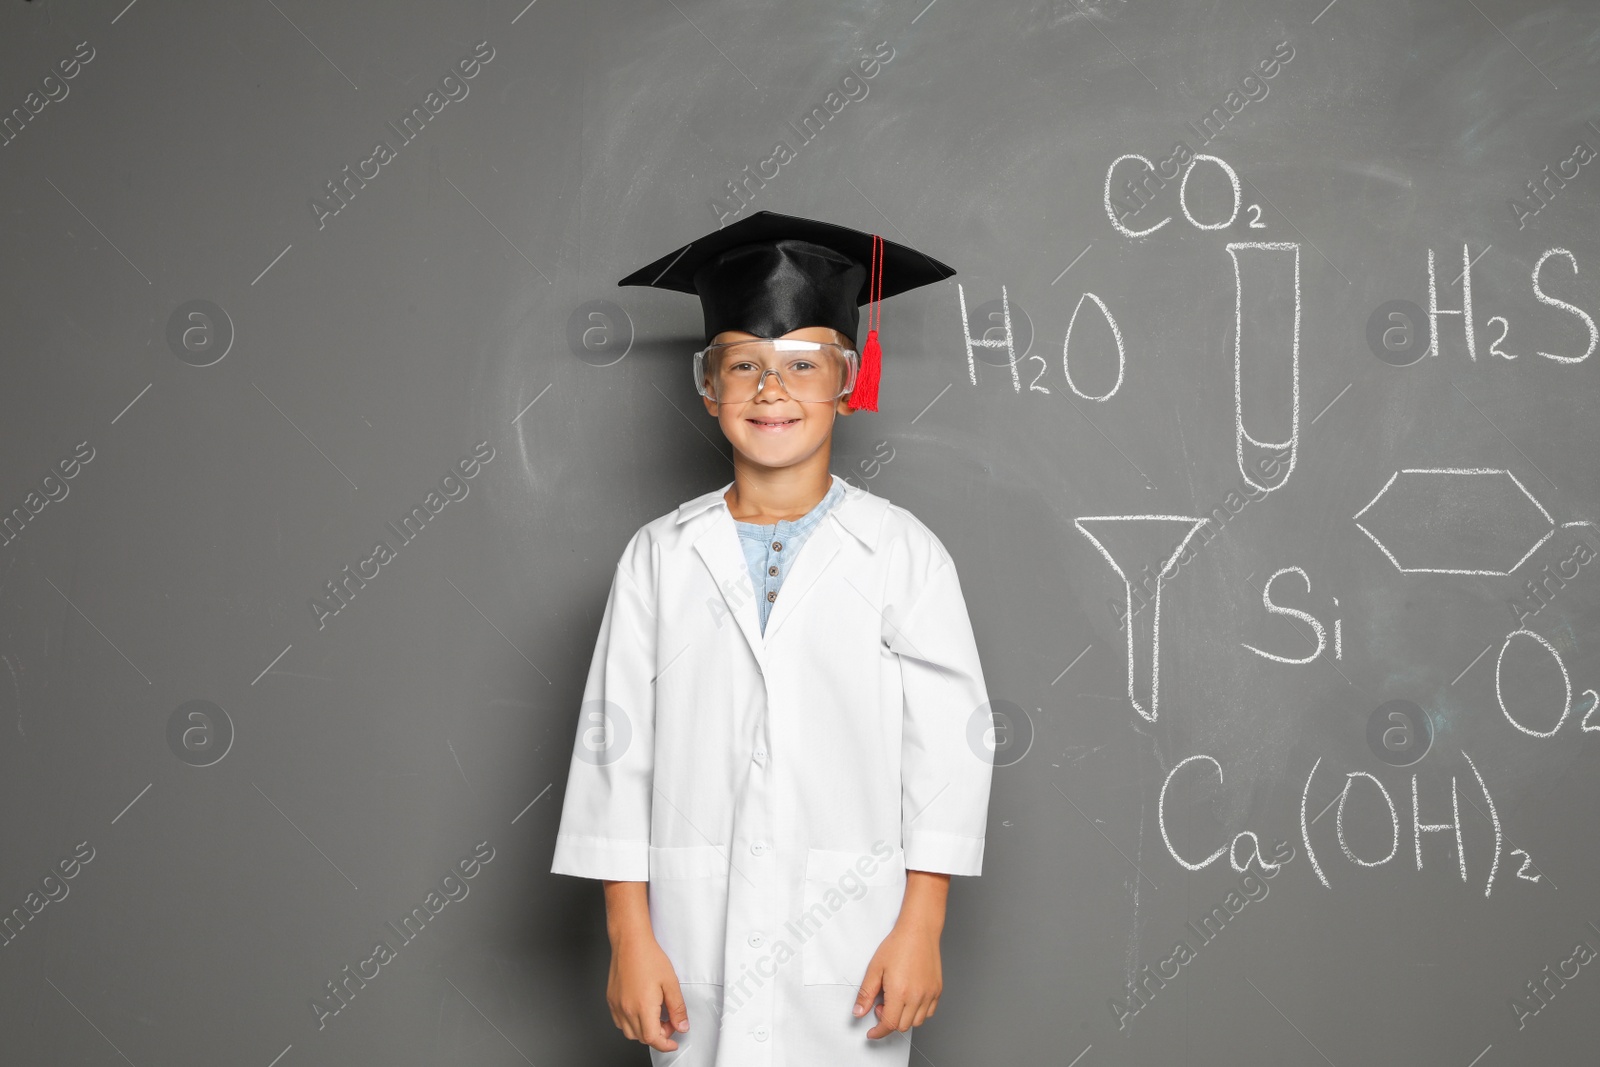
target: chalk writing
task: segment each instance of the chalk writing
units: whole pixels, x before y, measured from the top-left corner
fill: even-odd
[[[1348,773],[1337,802],[1335,833],[1341,852],[1350,863],[1363,868],[1381,867],[1395,860],[1399,854],[1402,819],[1391,794],[1380,779],[1366,772]],[[1388,853],[1379,859],[1364,859],[1355,852],[1347,837],[1345,806],[1357,778],[1368,780],[1384,801],[1390,821],[1391,845]],[[1461,816],[1459,786],[1455,775],[1450,776],[1450,801],[1452,817],[1448,822],[1429,823],[1422,820],[1419,778],[1415,773],[1411,777],[1411,803],[1410,822],[1415,870],[1424,869],[1424,835],[1450,833],[1453,837],[1459,874],[1464,883],[1470,879]],[[1497,807],[1487,784],[1472,758],[1463,749],[1462,754],[1485,800],[1494,836],[1494,846],[1485,882],[1485,897],[1490,897],[1504,847],[1504,838]],[[1331,888],[1330,880],[1319,861],[1312,841],[1307,811],[1310,788],[1321,762],[1319,756],[1308,773],[1302,793],[1300,815],[1302,839],[1315,874],[1324,887]],[[1524,881],[1537,881],[1519,873]],[[1523,865],[1525,871],[1531,864],[1531,859]]]
[[[1297,456],[1299,401],[1299,342],[1301,322],[1301,293],[1299,244],[1290,242],[1230,242],[1225,247],[1232,261],[1235,285],[1234,371],[1235,450],[1238,466],[1246,482],[1268,493],[1286,484],[1294,470]],[[1242,355],[1244,340],[1244,292],[1240,268],[1239,251],[1274,252],[1291,252],[1293,257],[1293,327],[1288,347],[1291,373],[1289,402],[1290,436],[1284,441],[1257,440],[1245,428],[1242,389]],[[1256,482],[1244,453],[1246,441],[1255,448],[1287,453],[1287,467],[1281,479],[1271,486]]]
[[[1192,862],[1184,859],[1173,844],[1167,830],[1166,811],[1166,800],[1168,789],[1180,769],[1192,762],[1203,760],[1217,768],[1219,785],[1224,780],[1221,764],[1213,757],[1202,753],[1180,760],[1164,779],[1158,800],[1158,825],[1164,842],[1175,861],[1188,870],[1197,871],[1204,869],[1226,854],[1233,869],[1242,873],[1248,866],[1252,857],[1265,870],[1275,871],[1280,864],[1267,862],[1261,853],[1259,838],[1253,831],[1246,830],[1236,833],[1228,843],[1219,847],[1204,859]],[[1242,861],[1237,857],[1240,841],[1249,838],[1251,850]]]
[[[1325,627],[1316,617],[1307,612],[1274,604],[1271,598],[1271,588],[1274,581],[1283,575],[1291,573],[1299,575],[1306,585],[1306,592],[1310,594],[1311,582],[1303,568],[1292,566],[1279,569],[1268,578],[1262,589],[1262,601],[1269,613],[1300,619],[1311,626],[1316,636],[1316,649],[1307,656],[1296,658],[1282,656],[1242,643],[1244,648],[1262,657],[1276,662],[1293,665],[1301,665],[1311,663],[1321,655],[1327,646],[1327,636]],[[1342,635],[1339,624],[1342,620],[1335,620],[1335,658],[1342,658]]]
[[[1063,371],[1069,388],[1081,398],[1096,401],[1107,401],[1117,393],[1123,381],[1126,359],[1122,335],[1115,318],[1101,298],[1091,292],[1085,292],[1080,298],[1069,321],[1063,345]],[[1073,379],[1070,367],[1070,343],[1079,312],[1087,299],[1092,299],[1102,314],[1114,337],[1117,353],[1117,378],[1111,388],[1103,394],[1095,395],[1086,393],[1079,389]]]
[[[1474,468],[1414,468],[1397,471],[1352,520],[1401,573],[1426,573],[1504,576],[1511,574],[1554,534],[1555,524],[1548,511],[1509,470]],[[1431,561],[1447,566],[1404,566],[1396,553],[1421,554],[1439,551],[1429,544],[1410,544],[1392,551],[1387,543],[1360,521],[1405,476],[1393,495],[1396,523],[1402,527],[1395,533],[1402,537],[1408,532],[1402,521],[1439,507],[1442,500],[1454,511],[1474,510],[1505,515],[1511,522],[1520,519],[1524,526],[1545,530],[1508,568],[1490,566],[1495,557],[1508,558],[1523,542],[1508,531],[1495,530],[1499,538],[1479,538],[1471,545],[1464,540],[1448,545],[1449,553]],[[1438,524],[1423,523],[1421,533],[1431,535]],[[1538,523],[1525,508],[1530,503],[1543,521]],[[1510,514],[1520,508],[1522,515]]]
[[[1093,292],[1084,292],[1073,310],[1063,341],[1062,368],[1069,389],[1080,398],[1102,402],[1111,399],[1123,384],[1126,365],[1126,346],[1116,318],[1104,301]],[[1003,349],[1007,357],[1005,363],[1010,369],[1014,391],[1022,391],[1020,364],[1024,358],[1038,362],[1039,367],[1028,384],[1029,390],[1049,394],[1051,388],[1038,383],[1049,366],[1042,355],[1025,356],[1031,344],[1032,328],[1020,306],[1013,308],[1005,286],[1002,286],[998,313],[990,312],[989,317],[999,321],[974,337],[963,286],[958,282],[958,299],[962,320],[963,335],[970,381],[976,386],[978,358],[975,349]],[[1070,348],[1079,313],[1088,300],[1093,301],[1110,330],[1117,353],[1117,378],[1108,390],[1099,394],[1088,393],[1079,388],[1072,374]],[[1026,333],[1019,357],[1017,329],[1020,325]],[[992,302],[978,307],[978,313],[991,306]]]
[[[1438,300],[1434,255],[1432,247],[1427,250],[1429,300],[1428,315],[1430,343],[1424,355],[1433,356],[1439,355],[1438,334],[1438,317],[1443,314],[1461,315],[1469,359],[1476,361],[1476,338],[1473,318],[1472,277],[1468,245],[1464,243],[1462,247],[1463,271],[1462,275],[1463,297],[1462,307],[1458,309],[1441,309]]]
[[[1546,294],[1540,285],[1540,272],[1546,261],[1553,255],[1564,256],[1572,266],[1574,277],[1579,273],[1576,259],[1570,251],[1562,248],[1553,248],[1543,252],[1532,271],[1532,285],[1535,296],[1541,303],[1564,310],[1576,316],[1584,323],[1589,335],[1589,343],[1581,356],[1565,356],[1542,351],[1535,353],[1541,356],[1562,363],[1577,363],[1586,360],[1595,350],[1600,340],[1600,329],[1589,314],[1577,306]]]
[[[1518,730],[1532,737],[1543,739],[1553,737],[1563,726],[1574,709],[1571,677],[1559,652],[1547,639],[1532,631],[1520,628],[1507,634],[1503,641],[1496,661],[1495,684],[1497,702],[1505,718]],[[1560,673],[1564,686],[1563,708],[1550,730],[1541,731],[1529,726],[1512,713],[1506,701],[1502,679],[1504,659],[1513,639],[1523,636],[1534,641],[1548,653]],[[1580,723],[1580,732],[1600,732],[1600,723],[1591,723],[1600,698],[1594,689],[1587,689],[1582,693],[1587,710]]]
[[[1442,354],[1439,333],[1439,316],[1460,315],[1469,360],[1476,362],[1477,345],[1473,297],[1472,259],[1467,244],[1462,244],[1462,303],[1460,308],[1444,308],[1439,305],[1437,277],[1433,249],[1427,251],[1429,303],[1427,313],[1429,345],[1423,355],[1438,356]],[[1600,345],[1600,327],[1588,312],[1574,304],[1545,292],[1541,271],[1552,256],[1567,259],[1575,278],[1579,273],[1577,259],[1569,249],[1554,247],[1542,252],[1531,271],[1532,293],[1540,303],[1570,313],[1582,324],[1588,336],[1588,344],[1581,355],[1567,355],[1537,350],[1537,355],[1558,363],[1571,364],[1584,362]],[[1378,309],[1386,314],[1386,321],[1394,320],[1397,324],[1381,334],[1383,351],[1379,356],[1399,367],[1417,361],[1389,354],[1410,350],[1410,315],[1403,309],[1411,307],[1406,301],[1391,301]],[[1508,360],[1518,359],[1518,354],[1501,349],[1510,332],[1509,320],[1500,314],[1486,320],[1485,327],[1499,326],[1499,334],[1490,341],[1490,354]],[[1373,324],[1369,322],[1369,344],[1373,339]]]
[[[991,336],[987,330],[982,337],[972,337],[963,285],[958,282],[958,303],[961,311],[963,335],[965,344],[970,380],[973,385],[977,385],[977,374],[974,347],[1004,349],[1007,353],[1014,389],[1020,392],[1021,388],[1010,308],[1005,286],[1001,286],[1002,325],[998,336]]]
[[[1242,203],[1241,187],[1237,173],[1226,161],[1216,156],[1198,153],[1185,169],[1180,186],[1180,208],[1186,218],[1197,228],[1203,230],[1218,230],[1227,228],[1236,219]],[[1233,197],[1229,216],[1220,222],[1212,223],[1203,223],[1196,219],[1189,208],[1187,194],[1187,185],[1195,164],[1202,161],[1214,163],[1224,172],[1230,181]]]
[[[1124,584],[1128,616],[1132,615],[1133,587],[1129,574],[1101,541],[1085,527],[1085,523],[1128,523],[1166,525],[1182,531],[1178,544],[1163,561],[1156,577],[1153,597],[1154,609],[1149,640],[1151,666],[1148,707],[1139,698],[1135,660],[1135,637],[1133,624],[1128,625],[1127,652],[1129,697],[1134,710],[1148,721],[1156,721],[1159,703],[1159,671],[1161,596],[1164,578],[1174,577],[1176,560],[1195,533],[1208,521],[1204,518],[1164,515],[1130,515],[1126,516],[1089,516],[1076,519],[1075,526],[1098,550]]]
[[[1185,218],[1199,230],[1218,230],[1230,226],[1237,217],[1241,204],[1241,188],[1237,172],[1224,160],[1217,156],[1200,153],[1191,155],[1185,150],[1186,161],[1182,174],[1179,195],[1180,209]],[[1227,219],[1217,223],[1201,223],[1189,209],[1187,190],[1189,178],[1196,164],[1202,161],[1210,162],[1218,166],[1230,180],[1233,193],[1232,208]],[[1121,220],[1132,213],[1125,208],[1121,216],[1113,205],[1111,189],[1113,177],[1119,164],[1130,159],[1141,161],[1146,168],[1144,180],[1147,184],[1155,169],[1154,164],[1144,156],[1130,153],[1119,156],[1108,167],[1103,192],[1103,204],[1112,226],[1125,236],[1136,238],[1147,237],[1172,221],[1170,215],[1143,231],[1130,230]],[[1253,222],[1252,228],[1263,228]],[[1259,208],[1255,217],[1259,219]]]

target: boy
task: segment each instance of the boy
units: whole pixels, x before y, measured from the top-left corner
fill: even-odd
[[[877,330],[869,331],[864,360],[853,350],[861,305],[955,273],[914,250],[847,228],[762,211],[707,236],[622,280],[700,295],[708,345],[694,360],[697,389],[734,449],[734,480],[641,527],[627,543],[614,576],[588,678],[551,870],[603,881],[613,953],[607,994],[614,1020],[628,1038],[649,1044],[653,1061],[692,1067],[893,1065],[909,1062],[909,1030],[933,1014],[942,987],[939,948],[949,876],[980,874],[992,769],[986,687],[954,564],[938,538],[909,512],[829,474],[833,419],[876,404]]]

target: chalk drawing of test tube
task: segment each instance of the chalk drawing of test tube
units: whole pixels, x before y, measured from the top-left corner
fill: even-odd
[[[1127,626],[1128,692],[1134,710],[1147,721],[1156,722],[1159,704],[1160,633],[1162,591],[1167,579],[1175,577],[1177,561],[1191,538],[1210,519],[1185,516],[1159,515],[1125,515],[1121,516],[1088,516],[1075,519],[1075,526],[1095,546],[1124,584],[1126,600],[1124,620]],[[1145,524],[1145,529],[1166,530],[1179,540],[1157,569],[1152,609],[1147,625],[1142,615],[1136,618],[1131,573],[1138,573],[1141,568],[1121,565],[1106,544],[1084,524]],[[1136,644],[1149,649],[1150,673],[1146,699],[1141,702],[1141,681],[1136,666]]]
[[[1297,457],[1299,401],[1299,344],[1301,323],[1300,244],[1293,242],[1230,242],[1225,247],[1232,260],[1235,283],[1234,380],[1236,458],[1242,476],[1249,485],[1268,493],[1282,487],[1293,472]],[[1245,429],[1243,390],[1243,357],[1246,324],[1245,307],[1245,295],[1239,256],[1240,251],[1277,258],[1287,251],[1292,259],[1293,324],[1287,347],[1290,370],[1288,405],[1290,431],[1287,439],[1280,441],[1260,440]],[[1287,466],[1272,485],[1261,484],[1264,471],[1252,468],[1266,460],[1265,452],[1281,456],[1286,452]],[[1253,359],[1281,358],[1282,338],[1259,338],[1252,336],[1250,340]],[[1252,405],[1254,414],[1261,418],[1265,405]],[[1254,450],[1247,460],[1245,446],[1247,442]],[[1262,311],[1270,314],[1271,305],[1263,303]]]

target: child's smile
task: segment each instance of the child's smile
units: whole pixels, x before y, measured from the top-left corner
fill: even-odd
[[[795,425],[800,421],[798,417],[783,418],[764,416],[751,417],[746,420],[766,432],[778,432]]]
[[[821,451],[824,465],[831,435],[835,402],[803,404],[786,395],[775,378],[769,377],[758,398],[740,405],[722,405],[718,416],[723,431],[738,452],[757,464],[770,467],[787,467],[806,461]]]

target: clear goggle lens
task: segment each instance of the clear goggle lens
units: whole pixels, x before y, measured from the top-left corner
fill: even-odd
[[[859,360],[856,351],[837,344],[780,338],[742,341],[714,344],[694,354],[694,374],[698,393],[718,403],[741,404],[755,399],[759,392],[770,392],[774,386],[768,379],[775,377],[786,395],[799,402],[829,402],[846,395],[853,389]]]

